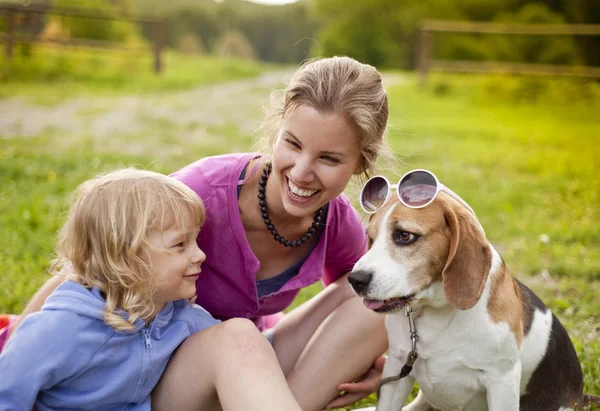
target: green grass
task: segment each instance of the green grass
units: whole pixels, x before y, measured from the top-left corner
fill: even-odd
[[[570,332],[585,372],[585,392],[600,394],[600,242],[599,171],[600,147],[598,143],[600,103],[598,84],[574,81],[435,75],[425,90],[418,87],[412,74],[405,74],[401,83],[390,87],[390,118],[389,141],[402,161],[385,174],[394,179],[411,168],[428,168],[472,205],[485,228],[489,240],[498,248],[514,275],[528,285],[549,305]],[[159,117],[151,111],[138,115],[145,126],[141,131],[116,131],[105,139],[96,138],[88,128],[69,133],[49,128],[35,135],[4,136],[0,128],[0,272],[0,312],[20,312],[30,297],[45,280],[56,231],[62,223],[68,195],[79,183],[100,171],[133,164],[167,174],[205,155],[250,149],[250,139],[241,133],[242,125],[233,120],[212,124],[195,119],[186,121]],[[119,96],[131,93],[157,93],[167,101],[177,101],[177,91],[204,83],[245,77],[259,73],[265,68],[255,64],[226,62],[240,65],[226,71],[216,59],[192,60],[173,54],[164,75],[124,73],[109,66],[94,74],[82,69],[80,74],[51,80],[33,74],[22,82],[13,79],[0,85],[0,98],[18,96],[46,105],[58,105],[70,96]],[[92,105],[79,111],[80,117],[90,120],[105,113]],[[319,291],[319,285],[303,289],[294,307]],[[360,405],[374,403],[373,395]],[[268,96],[268,91],[257,87],[257,92]],[[356,187],[348,191],[355,199]]]
[[[75,50],[47,47],[36,47],[30,57],[16,53],[11,61],[7,61],[4,53],[0,54],[0,97],[19,96],[33,99],[37,104],[50,105],[57,104],[70,97],[85,95],[118,95],[124,93],[151,93],[184,90],[197,86],[256,76],[265,68],[261,64],[233,59],[210,56],[195,56],[165,51],[162,58],[164,71],[157,75],[153,70],[153,57],[149,49],[138,49],[126,51],[79,49]]]

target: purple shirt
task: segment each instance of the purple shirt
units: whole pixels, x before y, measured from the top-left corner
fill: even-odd
[[[196,283],[197,293],[196,302],[221,321],[235,317],[251,318],[260,329],[264,329],[261,317],[279,312],[288,307],[302,288],[322,280],[326,286],[351,270],[356,261],[366,252],[366,234],[357,212],[343,194],[330,201],[326,222],[318,242],[304,262],[298,274],[290,280],[277,292],[259,298],[257,293],[256,278],[260,263],[252,251],[245,234],[238,206],[237,188],[240,174],[251,159],[259,157],[259,153],[245,153],[208,157],[191,164],[171,175],[192,188],[204,201],[207,213],[206,220],[196,241],[207,257],[202,266],[202,273]],[[273,246],[279,246],[273,240]]]

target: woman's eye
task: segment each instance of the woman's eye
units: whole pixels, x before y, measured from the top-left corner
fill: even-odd
[[[393,233],[393,239],[396,245],[407,245],[413,243],[420,237],[417,235],[406,231],[400,230],[395,230]]]
[[[323,156],[322,159],[330,163],[337,164],[341,161],[339,159],[327,156]]]
[[[175,247],[180,248],[178,247],[183,247],[185,246],[184,242],[180,242],[176,244]]]

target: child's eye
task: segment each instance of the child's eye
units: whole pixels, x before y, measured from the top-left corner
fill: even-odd
[[[286,140],[288,144],[295,148],[300,148],[300,145],[296,142],[292,140],[288,140],[290,139]]]
[[[186,246],[185,245],[183,241],[178,243],[174,246],[178,248]]]

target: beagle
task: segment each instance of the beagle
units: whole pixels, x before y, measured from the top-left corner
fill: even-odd
[[[539,411],[581,409],[583,397],[583,379],[581,366],[569,337],[560,322],[534,293],[510,274],[501,256],[486,239],[484,231],[474,214],[453,197],[442,192],[427,207],[416,209],[405,206],[395,196],[373,215],[367,229],[370,245],[368,252],[358,261],[348,279],[357,295],[363,298],[366,307],[386,315],[386,325],[389,341],[389,354],[383,373],[384,378],[398,376],[412,348],[410,328],[404,310],[410,306],[417,336],[416,349],[418,356],[408,377],[382,384],[377,411],[469,410],[478,411]],[[410,405],[404,406],[416,380],[420,389],[416,398]]]

